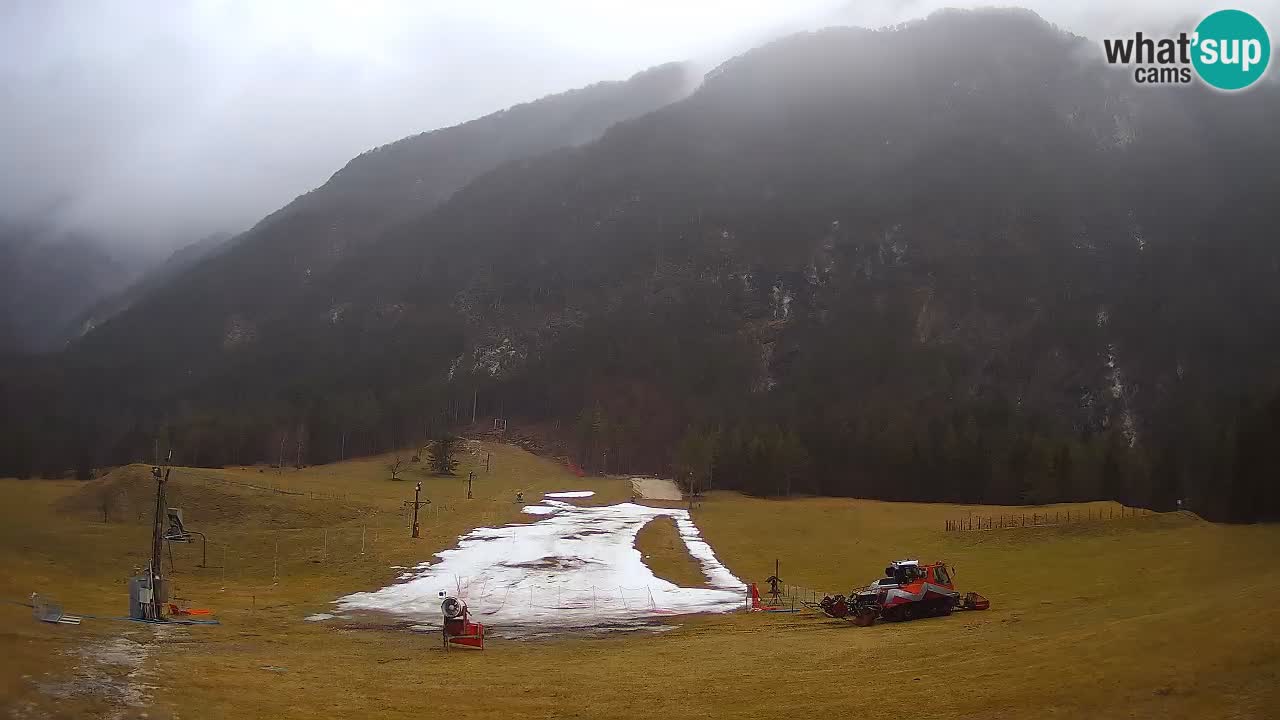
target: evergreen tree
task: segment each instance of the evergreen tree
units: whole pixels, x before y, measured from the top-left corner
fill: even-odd
[[[1105,435],[1101,466],[1102,498],[1128,503],[1125,478],[1123,439],[1119,432],[1112,430]]]
[[[1243,408],[1236,432],[1232,485],[1230,494],[1229,519],[1238,522],[1249,522],[1274,519],[1280,515],[1280,495],[1277,491],[1274,455],[1274,449],[1280,441],[1280,392],[1277,393],[1259,406]]]
[[[677,448],[675,463],[678,478],[692,495],[706,489],[716,458],[716,450],[718,443],[717,433],[696,431],[690,427]]]
[[[793,491],[796,480],[806,475],[809,462],[809,454],[795,433],[790,431],[777,434],[774,462],[780,483],[779,494],[784,495],[790,495]]]
[[[458,448],[459,440],[456,436],[445,434],[430,443],[428,452],[430,468],[437,474],[444,475],[453,475],[458,463],[454,457]]]
[[[1071,445],[1063,441],[1059,446],[1057,452],[1054,457],[1051,471],[1054,500],[1058,502],[1067,501],[1071,499],[1073,483],[1073,462]]]
[[[92,460],[89,448],[85,444],[81,443],[77,449],[76,455],[75,476],[77,480],[90,480],[93,476],[93,471]]]

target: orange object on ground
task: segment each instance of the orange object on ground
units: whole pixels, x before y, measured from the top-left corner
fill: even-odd
[[[751,611],[755,612],[774,611],[782,609],[781,606],[768,605],[762,604],[756,583],[750,583],[751,603]]]
[[[213,610],[209,609],[191,608],[179,608],[176,604],[168,603],[169,615],[180,616],[209,616],[214,614]]]

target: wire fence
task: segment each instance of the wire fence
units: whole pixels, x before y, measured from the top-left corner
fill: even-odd
[[[804,586],[779,583],[777,594],[773,593],[773,588],[767,583],[762,584],[756,583],[758,593],[763,604],[787,610],[793,610],[797,611],[803,608],[817,605],[824,597],[835,594],[828,590],[822,590]],[[751,610],[752,600],[749,587],[745,596],[744,606]]]
[[[944,530],[950,532],[984,531],[1061,526],[1070,524],[1091,523],[1137,517],[1147,517],[1155,514],[1146,509],[1117,505],[1108,507],[1058,510],[1041,512],[982,515],[971,514],[962,518],[944,520]]]
[[[412,570],[432,555],[418,541],[410,538],[411,530],[393,520],[393,524],[323,528],[270,529],[259,532],[211,533],[205,544],[198,537],[189,542],[166,542],[162,552],[162,564],[166,573],[183,584],[191,582],[240,589],[283,587],[295,582],[312,582],[318,576],[337,574],[367,576],[392,582],[398,575]],[[421,514],[422,537],[448,541],[456,537],[456,532],[438,530],[424,521]]]
[[[291,489],[282,483],[273,482],[266,477],[259,483],[241,481],[183,470],[178,477],[198,480],[207,485],[224,485],[247,489],[265,493],[308,498],[314,500],[350,501],[373,502],[374,498],[366,496],[343,493],[334,493],[311,490],[302,490],[295,486]]]
[[[368,505],[380,505],[387,502],[387,497],[353,493],[337,493],[304,488],[301,483],[279,483],[266,479],[259,483],[241,481],[194,472],[185,469],[175,474],[175,478],[198,480],[207,486],[226,485],[266,493],[309,499],[356,503]],[[412,492],[413,484],[402,477],[402,482],[409,489],[405,492]],[[452,478],[461,484],[466,482],[466,477]],[[496,502],[492,499],[477,498],[477,502]],[[426,506],[432,502],[424,498],[423,505]]]

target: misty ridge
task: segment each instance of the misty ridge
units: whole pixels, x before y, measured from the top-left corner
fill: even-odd
[[[214,239],[250,226],[292,195],[334,186],[320,182],[345,160],[342,148],[378,147],[392,138],[382,126],[421,129],[423,116],[468,120],[468,108],[492,108],[475,88],[496,87],[490,96],[528,99],[538,83],[566,87],[566,77],[602,80],[592,66],[559,61],[535,83],[519,82],[520,74],[536,68],[508,65],[477,86],[464,72],[453,82],[434,74],[432,62],[459,68],[451,53],[497,61],[519,48],[539,61],[550,58],[532,33],[514,47],[494,47],[481,17],[467,20],[473,46],[421,42],[451,26],[410,7],[399,7],[385,17],[344,17],[345,26],[319,12],[300,18],[282,7],[240,12],[239,20],[261,23],[262,28],[235,27],[236,42],[211,42],[236,15],[176,3],[160,13],[82,3],[11,6],[6,25],[11,60],[0,73],[0,84],[21,111],[0,135],[0,217],[7,225],[5,245],[18,245],[14,227],[25,237],[20,276],[49,277],[43,292],[60,295],[57,311],[43,316],[44,301],[1,320],[0,351],[55,351],[162,282]],[[813,1],[782,12],[747,4],[734,17],[692,6],[679,15],[655,6],[649,19],[667,35],[685,35],[689,89],[724,58],[798,29],[840,25],[885,26],[929,14],[931,4],[842,3]],[[1160,10],[1040,7],[1063,26],[1101,38],[1116,29],[1142,26],[1157,31],[1185,27],[1200,12],[1193,2],[1164,3]],[[355,52],[357,30],[387,34],[387,24],[404,25],[403,33],[382,38],[372,66]],[[617,44],[621,58],[639,54],[667,62],[660,44],[639,37]],[[570,33],[576,20],[508,11],[509,19],[539,30],[560,23]],[[375,178],[361,192],[375,194],[407,187],[405,177]],[[58,251],[68,243],[29,242],[58,236],[85,246],[82,269],[76,255]],[[311,44],[280,44],[278,21]],[[450,168],[425,179],[452,192]],[[282,89],[274,65],[284,63],[296,73]],[[433,162],[431,157],[405,158],[404,173],[417,173],[411,162]],[[354,73],[371,74],[380,85],[362,84]],[[593,64],[611,55],[596,47]],[[588,127],[574,144],[594,138]],[[40,272],[57,258],[63,268]],[[1094,62],[1097,53],[1084,52],[1080,60]],[[14,298],[31,296],[25,288],[14,290]],[[715,26],[697,26],[705,13]],[[116,31],[108,43],[93,38]],[[489,63],[469,63],[488,73]]]
[[[802,493],[986,503],[1034,503],[1105,498],[1161,509],[1185,498],[1206,516],[1238,520],[1273,517],[1280,506],[1266,479],[1266,449],[1280,427],[1275,357],[1280,350],[1280,251],[1274,243],[1277,139],[1268,124],[1280,108],[1275,76],[1246,93],[1226,97],[1202,87],[1138,87],[1125,72],[1105,66],[1098,43],[1062,30],[1028,10],[946,10],[880,30],[833,27],[786,35],[736,55],[704,75],[687,63],[662,64],[620,81],[599,82],[372,149],[239,235],[202,240],[146,276],[109,255],[50,256],[67,271],[43,287],[78,286],[37,337],[11,320],[8,332],[65,351],[5,360],[3,432],[19,440],[0,457],[0,474],[45,475],[139,460],[161,441],[189,466],[264,463],[283,442],[316,464],[413,445],[478,417],[507,417],[543,449],[592,471],[668,473],[696,454],[712,456],[718,483],[760,495]],[[29,270],[11,286],[47,280]]]

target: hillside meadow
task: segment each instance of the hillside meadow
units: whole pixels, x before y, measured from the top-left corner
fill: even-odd
[[[812,591],[845,591],[876,578],[887,560],[907,557],[950,562],[961,590],[980,590],[992,600],[991,611],[861,629],[813,612],[671,617],[669,631],[570,635],[523,641],[493,639],[484,652],[442,652],[437,635],[413,632],[391,619],[305,621],[342,594],[381,587],[474,527],[532,520],[519,509],[549,491],[595,490],[588,503],[614,503],[631,498],[626,478],[576,478],[556,463],[504,444],[469,442],[456,477],[435,477],[413,462],[392,481],[386,456],[298,470],[174,468],[168,505],[182,507],[188,526],[209,535],[205,568],[199,543],[173,546],[173,594],[181,605],[215,609],[220,626],[154,626],[112,619],[126,614],[126,578],[146,560],[151,487],[148,466],[127,466],[91,482],[0,479],[0,701],[13,718],[104,717],[136,718],[471,717],[689,717],[802,716],[880,712],[889,706],[931,717],[1274,717],[1277,695],[1280,572],[1271,561],[1280,529],[1272,525],[1228,526],[1207,523],[1189,514],[1161,514],[1050,527],[961,533],[944,531],[945,521],[966,515],[1065,511],[1068,507],[1010,508],[879,502],[831,498],[758,499],[727,492],[710,493],[692,515],[721,560],[739,577],[762,584],[778,560],[785,582]],[[639,533],[637,546],[657,575],[688,586],[701,581],[671,522],[659,518]],[[87,617],[80,626],[42,624],[22,605],[36,591]],[[410,539],[404,505],[423,482],[422,539]],[[1097,514],[1115,506],[1097,502],[1071,511]],[[466,499],[466,475],[476,471],[472,500]]]

